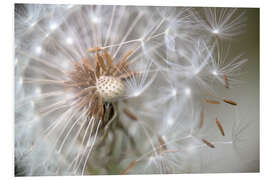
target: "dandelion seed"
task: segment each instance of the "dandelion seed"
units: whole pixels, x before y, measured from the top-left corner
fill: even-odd
[[[231,100],[225,99],[223,99],[224,102],[228,104],[236,106],[237,104],[237,103]]]
[[[242,32],[244,27],[245,27],[244,20],[242,17],[244,16],[244,12],[240,13],[238,13],[237,8],[222,8],[218,11],[214,8],[204,8],[204,14],[206,18],[205,28],[209,31],[216,35],[217,35],[223,38],[230,38],[234,36],[238,35]]]
[[[227,88],[229,88],[229,85],[228,80],[226,75],[224,75],[224,80],[226,89]]]
[[[216,123],[218,127],[218,128],[220,131],[223,137],[224,136],[225,136],[224,130],[221,124],[217,118],[216,119]]]
[[[201,113],[200,120],[199,128],[202,128],[204,121],[204,111],[202,109]]]
[[[215,148],[215,146],[208,141],[204,139],[202,139],[203,143],[205,143],[208,147],[213,148]]]
[[[219,101],[211,100],[207,98],[205,99],[206,103],[211,104],[220,104],[220,102]]]

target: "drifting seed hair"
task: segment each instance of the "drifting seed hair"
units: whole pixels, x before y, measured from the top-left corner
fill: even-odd
[[[220,132],[222,135],[223,136],[225,136],[224,130],[221,124],[217,118],[216,117],[216,121],[217,127],[218,127]]]
[[[211,148],[215,148],[215,146],[211,143],[208,141],[204,139],[201,139],[203,143],[207,145],[207,146]]]
[[[227,99],[223,99],[224,102],[228,104],[236,106],[238,104],[235,102]]]

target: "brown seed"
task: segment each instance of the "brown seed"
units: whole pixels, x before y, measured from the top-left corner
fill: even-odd
[[[99,64],[104,71],[106,71],[106,67],[105,66],[103,57],[101,56],[97,53],[96,52],[97,59]]]
[[[100,76],[100,66],[97,60],[97,59],[96,57],[95,66],[95,75],[98,79]]]
[[[104,110],[103,107],[102,98],[100,97],[98,97],[98,111],[101,119],[103,118],[103,114]]]
[[[124,73],[119,76],[120,79],[127,79],[139,73],[135,72],[129,71],[131,72]]]
[[[226,75],[224,75],[224,80],[226,89],[227,88],[229,88],[229,85],[228,80]]]
[[[224,102],[235,106],[237,105],[237,103],[233,101],[227,99],[223,99]]]
[[[137,118],[136,115],[135,115],[127,109],[125,108],[124,107],[123,111],[131,120],[135,120],[136,122]]]
[[[202,109],[201,114],[200,122],[199,127],[200,128],[202,128],[204,121],[204,111]]]
[[[117,65],[119,69],[120,70],[121,70],[126,66],[127,60],[132,53],[134,51],[128,51],[117,64]]]
[[[97,47],[93,48],[89,48],[88,51],[89,52],[96,52],[102,50],[101,48]]]
[[[122,175],[125,174],[132,168],[136,165],[136,161],[132,161],[126,169],[121,173]]]
[[[215,148],[215,146],[206,140],[205,139],[201,139],[203,142],[204,143],[208,146],[212,148]]]
[[[217,118],[216,117],[216,122],[217,126],[219,129],[223,137],[224,136],[225,136],[224,130],[221,124]]]
[[[112,63],[113,65],[113,60],[110,56],[108,52],[105,50],[104,49],[104,54],[105,58],[107,61],[107,65],[111,68],[113,68]]]
[[[92,71],[91,65],[89,59],[88,58],[84,58],[81,60],[83,65],[85,66],[83,67],[86,67],[88,71]]]
[[[211,104],[220,104],[220,102],[219,101],[211,100],[207,99],[209,98],[204,99],[206,100],[206,103]]]
[[[91,109],[93,107],[92,113],[94,118],[96,119],[97,118],[98,110],[99,110],[98,105],[98,101],[99,97],[96,95],[94,95],[94,99],[92,100]]]

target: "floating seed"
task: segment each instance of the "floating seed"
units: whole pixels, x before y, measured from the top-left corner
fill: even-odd
[[[204,121],[204,111],[202,109],[201,114],[200,122],[199,127],[200,128],[202,128]]]
[[[226,89],[227,88],[229,88],[229,85],[228,80],[226,75],[224,75],[224,80]]]
[[[236,106],[238,104],[235,102],[230,100],[224,99],[223,100],[224,102],[229,104],[232,105]]]
[[[211,104],[220,104],[220,102],[219,101],[211,100],[207,99],[209,98],[204,99],[206,100],[206,103]]]
[[[203,143],[204,143],[211,148],[215,148],[215,146],[206,140],[204,139],[202,139]]]
[[[219,129],[223,137],[224,136],[225,136],[224,130],[221,124],[217,118],[216,117],[216,122],[217,126]]]

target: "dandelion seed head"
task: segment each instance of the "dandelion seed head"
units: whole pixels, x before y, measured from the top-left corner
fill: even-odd
[[[204,24],[205,28],[211,33],[215,34],[217,36],[224,38],[229,38],[240,34],[245,26],[245,18],[241,18],[244,16],[244,12],[240,13],[238,11],[236,8],[221,8],[220,11],[216,11],[215,8],[204,8],[204,12],[206,17],[206,24]]]
[[[123,84],[121,80],[121,79],[109,76],[102,76],[97,80],[96,85],[98,94],[106,101],[109,101],[116,98],[120,97],[124,95],[125,89]]]

